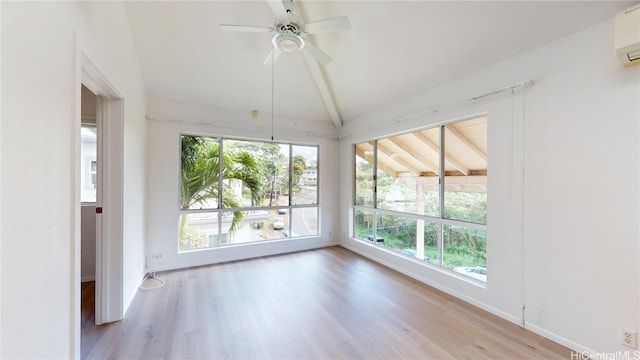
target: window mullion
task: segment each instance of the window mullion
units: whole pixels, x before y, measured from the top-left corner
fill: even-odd
[[[224,160],[223,153],[224,149],[223,148],[223,139],[219,137],[218,142],[218,150],[219,148],[218,155],[219,159],[218,160],[218,209],[223,209],[223,171],[224,163],[223,165]],[[222,234],[222,211],[218,211],[217,215],[218,219],[218,239]]]
[[[377,203],[377,192],[378,182],[377,184],[378,179],[377,175],[378,163],[378,151],[377,147],[379,141],[375,140],[373,146],[373,189],[373,198],[372,205],[374,209],[374,214],[373,218],[374,222],[372,227],[373,233],[374,244],[377,244],[377,226],[378,222]]]
[[[440,128],[439,165],[440,169],[439,174],[439,210],[441,220],[445,218],[445,146],[445,128],[443,124]],[[442,221],[439,221],[438,226],[438,266],[444,266],[443,260],[444,252],[444,248],[443,239],[444,241],[443,231],[444,227]]]
[[[289,164],[288,185],[288,206],[292,206],[293,180],[293,174],[294,176],[293,168],[294,164],[293,163],[293,146],[289,145]]]

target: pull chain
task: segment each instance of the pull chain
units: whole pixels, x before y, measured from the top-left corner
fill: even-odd
[[[272,92],[271,101],[271,141],[274,141],[274,77],[275,57],[275,53],[276,49],[274,44],[274,46],[272,52],[272,60],[271,83],[272,87],[271,92]]]

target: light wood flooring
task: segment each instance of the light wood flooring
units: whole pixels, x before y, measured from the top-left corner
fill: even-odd
[[[92,324],[92,284],[83,285],[82,357],[88,359],[216,359],[220,358],[241,359],[263,358],[272,359],[498,359],[570,359],[570,350],[472,306],[340,247],[331,247],[317,250],[159,273],[158,277],[167,282],[161,289],[139,291],[123,321],[97,327]]]

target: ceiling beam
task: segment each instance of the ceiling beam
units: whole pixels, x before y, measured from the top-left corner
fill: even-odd
[[[395,178],[398,177],[398,173],[396,171],[380,161],[378,161],[378,168],[382,170],[387,174]],[[366,151],[368,151],[361,148],[356,145],[355,150],[357,155],[363,159],[367,161],[369,161],[366,156]]]
[[[445,130],[449,132],[453,136],[457,138],[462,142],[470,149],[483,161],[486,166],[487,162],[487,155],[470,140],[459,131],[453,124],[445,126]]]
[[[422,171],[414,166],[403,160],[399,158],[393,158],[392,155],[394,152],[384,145],[379,141],[377,146],[378,150],[386,155],[393,161],[403,166],[413,173],[419,176],[422,172]],[[380,157],[378,157],[378,162],[380,162]]]
[[[336,128],[341,128],[343,124],[332,94],[325,78],[324,74],[317,61],[305,53],[303,52],[304,59],[315,83],[318,91],[322,99],[326,109]]]
[[[429,161],[425,158],[419,152],[412,149],[403,142],[395,138],[390,138],[386,140],[388,140],[404,152],[406,155],[411,157],[422,164],[430,171],[436,174],[439,174],[438,166]],[[424,171],[422,171],[417,175],[421,176]]]
[[[469,175],[469,169],[465,166],[459,161],[453,157],[445,150],[445,160],[451,164],[455,168],[459,171],[466,176]],[[439,153],[439,146],[432,142],[428,137],[423,134],[419,132],[410,133],[417,138],[435,152]]]

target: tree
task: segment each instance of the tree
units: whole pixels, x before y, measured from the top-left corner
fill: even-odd
[[[263,197],[263,190],[261,166],[249,152],[242,150],[235,150],[225,151],[222,155],[222,168],[220,169],[219,143],[213,139],[193,136],[183,135],[181,141],[181,189],[180,206],[182,210],[190,209],[195,205],[199,204],[204,207],[217,206],[219,197],[220,183],[219,174],[222,170],[222,207],[227,208],[237,208],[242,206],[241,201],[237,199],[232,189],[233,182],[238,181],[249,191],[252,205],[258,204]],[[234,211],[229,232],[233,233],[238,230],[245,217],[244,213],[240,211]],[[179,232],[181,245],[189,243],[189,233],[185,232],[186,222],[186,214],[182,214],[180,218],[180,227]],[[197,240],[202,243],[202,238]]]
[[[302,175],[303,175],[306,168],[306,159],[304,156],[300,155],[295,155],[292,162],[292,180],[293,184],[297,184],[300,182]]]

